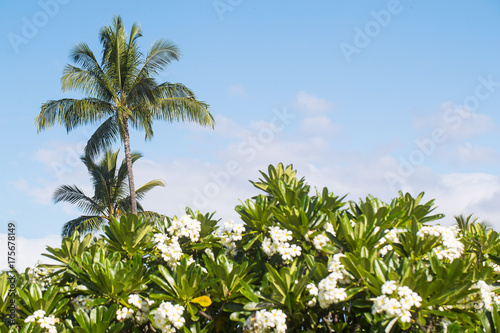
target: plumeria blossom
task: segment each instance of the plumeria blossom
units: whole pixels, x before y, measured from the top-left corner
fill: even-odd
[[[378,247],[380,248],[379,253],[381,256],[385,256],[385,255],[394,248],[391,244],[388,244],[388,240],[391,243],[400,243],[398,236],[399,232],[400,233],[406,232],[406,229],[396,228],[391,228],[393,229],[389,229],[385,230],[385,234],[379,241]]]
[[[287,328],[286,321],[287,317],[282,310],[274,309],[270,311],[264,310],[260,310],[256,312],[251,316],[248,317],[243,326],[246,332],[265,333],[272,332],[281,333],[285,333]]]
[[[180,329],[184,326],[185,322],[183,315],[184,311],[184,307],[177,304],[175,305],[170,302],[162,302],[159,307],[155,312],[153,322],[157,328],[161,329],[162,332],[176,332],[176,329]]]
[[[340,261],[340,258],[346,255],[337,252],[331,259],[328,265],[328,271],[331,272],[326,278],[320,281],[317,288],[312,283],[305,287],[309,290],[309,294],[316,296],[319,303],[322,308],[327,308],[332,304],[344,301],[347,297],[346,289],[338,286],[338,283],[348,283],[350,279],[350,274],[345,269],[343,265]],[[316,298],[314,298],[308,302],[308,306],[314,306],[316,303]]]
[[[424,226],[418,231],[417,236],[421,237],[432,236],[437,237],[441,237],[441,241],[439,245],[433,249],[433,254],[434,252],[439,260],[447,259],[451,262],[455,259],[460,258],[463,253],[464,249],[463,243],[459,241],[458,234],[458,227],[456,226],[448,227],[438,225],[434,226]]]
[[[409,323],[411,320],[411,308],[419,308],[421,305],[422,299],[418,293],[414,292],[407,286],[399,286],[397,282],[392,280],[388,280],[382,285],[381,290],[382,295],[373,300],[372,311],[373,314],[383,314],[389,318],[397,317],[402,323]]]
[[[198,220],[192,219],[189,215],[185,215],[178,219],[176,218],[172,219],[170,225],[167,229],[168,234],[158,233],[154,234],[153,240],[156,244],[156,248],[162,253],[163,260],[171,267],[178,265],[183,254],[183,252],[179,242],[179,239],[183,237],[188,238],[193,242],[197,242],[199,240],[201,228],[201,224]]]
[[[44,310],[38,310],[33,313],[33,315],[28,316],[24,321],[25,323],[29,323],[31,322],[43,329],[45,329],[44,333],[45,332],[54,333],[58,332],[57,331],[56,325],[61,321],[53,315],[45,316],[45,314],[46,314]]]
[[[332,224],[330,222],[326,222],[324,226],[324,232],[321,233],[316,235],[312,240],[312,242],[314,246],[318,251],[322,251],[324,246],[328,244],[329,243],[329,239],[325,232],[327,232],[333,235],[334,236],[336,236],[336,233],[334,229]],[[315,230],[309,230],[306,234],[305,238],[307,239],[305,240],[311,241],[310,237],[314,232],[315,234]]]
[[[184,215],[178,219],[175,217],[171,220],[171,224],[167,231],[171,236],[184,237],[190,238],[191,242],[197,242],[199,239],[201,228],[201,223],[197,220],[192,218],[188,215]]]
[[[288,230],[277,227],[270,227],[269,230],[271,238],[265,237],[262,243],[262,247],[264,252],[270,257],[276,253],[279,253],[284,261],[288,261],[296,257],[300,256],[302,252],[302,248],[299,246],[294,244],[290,244],[289,241],[293,240],[292,233]]]
[[[313,297],[312,299],[308,301],[307,305],[310,306],[315,306],[317,302],[316,296],[318,296],[318,289],[314,283],[310,283],[306,286],[306,290],[308,290],[310,296],[311,294]]]
[[[134,312],[132,309],[125,307],[121,308],[123,309],[118,309],[116,312],[116,317],[118,321],[123,321],[127,319],[129,319],[133,317]]]
[[[90,313],[90,311],[92,307],[90,306],[90,302],[92,298],[89,296],[78,295],[78,296],[74,298],[71,302],[73,305],[76,311],[79,309],[81,309],[88,313]]]
[[[135,311],[135,312],[133,317],[138,324],[141,325],[147,322],[150,310],[150,306],[154,303],[153,301],[146,299],[148,298],[142,299],[139,295],[135,294],[130,294],[132,295],[129,295],[128,303],[133,306],[137,308],[139,310]]]
[[[236,242],[242,239],[242,236],[245,231],[245,226],[241,223],[236,223],[232,220],[227,220],[229,221],[224,222],[223,226],[219,229],[218,236],[222,239],[222,243],[226,250],[226,254],[229,253],[234,256],[236,253]]]
[[[342,253],[338,253],[334,255],[333,255],[328,264],[328,271],[334,273],[332,272],[336,272],[342,276],[338,278],[338,282],[344,284],[348,284],[352,281],[353,277],[344,267],[340,260],[341,257],[345,257],[346,256]]]
[[[493,304],[500,305],[500,296],[493,291],[494,287],[487,284],[484,280],[480,280],[472,286],[471,289],[480,289],[476,292],[468,295],[461,303],[458,308],[462,309],[466,309],[480,311],[484,310],[489,311],[493,311]]]
[[[28,274],[30,278],[30,282],[35,283],[39,285],[41,290],[45,291],[50,284],[50,280],[49,275],[51,273],[48,269],[41,267],[40,268],[41,263],[39,260],[32,269],[31,267],[28,271]]]

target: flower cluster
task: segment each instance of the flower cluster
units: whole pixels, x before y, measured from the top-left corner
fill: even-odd
[[[325,232],[327,232],[328,232],[334,236],[336,236],[336,234],[332,224],[328,221],[324,226],[324,232],[321,233],[315,236],[312,241],[314,246],[318,251],[322,251],[324,246],[328,244],[329,243],[329,239],[327,236]],[[314,230],[309,230],[306,235],[306,240],[310,240],[309,236],[315,232]]]
[[[90,296],[86,296],[80,295],[76,297],[70,302],[74,304],[73,305],[76,312],[79,309],[81,309],[86,312],[89,313],[92,307],[90,305],[91,298]]]
[[[45,316],[45,314],[46,314],[44,310],[37,310],[31,315],[26,318],[24,322],[27,323],[32,322],[36,324],[34,325],[39,325],[41,329],[46,329],[45,333],[46,332],[51,333],[57,333],[57,329],[56,329],[55,325],[59,323],[59,319],[54,316],[55,315]]]
[[[283,311],[274,309],[270,311],[264,310],[260,310],[256,312],[251,317],[250,315],[244,323],[244,331],[246,332],[265,333],[271,332],[280,333],[285,333],[287,328],[286,321],[287,318]]]
[[[328,272],[335,273],[338,278],[338,282],[344,284],[349,284],[354,277],[346,270],[340,260],[341,257],[345,257],[345,254],[341,253],[336,253],[338,254],[333,255],[331,259],[328,264]]]
[[[162,254],[163,260],[171,267],[178,265],[181,258],[183,254],[182,249],[179,243],[177,236],[169,238],[166,234],[156,233],[154,236],[154,242],[157,244],[156,247]]]
[[[441,242],[441,246],[438,246],[432,250],[436,255],[439,260],[446,258],[451,262],[455,259],[460,258],[463,253],[464,247],[463,243],[457,238],[458,232],[458,227],[456,226],[448,227],[437,225],[435,226],[424,226],[418,231],[417,236],[424,237],[428,235],[442,238]]]
[[[402,233],[407,231],[405,229],[395,228],[391,228],[393,229],[389,229],[385,230],[385,234],[379,241],[378,247],[380,248],[379,253],[381,256],[385,256],[389,251],[393,250],[393,246],[390,243],[400,243],[398,236],[398,233]],[[389,244],[387,244],[389,240]]]
[[[244,224],[240,223],[236,223],[232,220],[227,220],[229,221],[224,222],[223,227],[219,231],[219,237],[221,237],[223,246],[226,247],[226,254],[229,253],[234,256],[236,253],[236,241],[242,240],[242,235],[245,230]]]
[[[327,308],[333,303],[338,303],[345,300],[347,297],[347,295],[344,288],[337,288],[338,275],[336,277],[336,273],[332,273],[324,279],[318,284],[319,290],[318,298],[321,308]]]
[[[179,241],[182,236],[188,238],[193,242],[197,242],[200,236],[201,224],[198,220],[192,219],[189,215],[185,215],[178,219],[174,218],[171,222],[171,225],[167,229],[168,234],[158,233],[154,234],[154,241],[156,244],[156,248],[162,253],[162,257],[171,268],[178,265],[183,253]]]
[[[135,313],[135,321],[140,325],[141,325],[147,322],[150,310],[150,307],[154,302],[150,300],[146,299],[142,299],[139,295],[135,294],[131,294],[133,295],[129,295],[128,303],[134,306],[138,309]]]
[[[41,287],[39,288],[43,291],[46,290],[50,283],[50,279],[49,276],[50,272],[49,270],[45,268],[39,267],[40,263],[41,262],[37,262],[34,267],[29,269],[28,272],[29,277],[30,275],[30,282],[35,283]]]
[[[500,306],[500,295],[496,294],[492,291],[493,287],[489,285],[484,281],[480,280],[471,287],[473,289],[480,289],[476,292],[468,295],[461,303],[457,308],[464,309],[474,309],[477,311],[485,310],[489,311],[493,311],[493,303]]]
[[[310,306],[315,306],[317,302],[316,296],[317,298],[318,294],[318,289],[314,283],[310,283],[308,284],[307,284],[306,288],[311,296],[313,296],[313,298],[312,299],[308,301],[307,305]]]
[[[171,236],[175,236],[179,237],[179,238],[183,236],[189,238],[192,242],[196,242],[199,240],[201,228],[201,223],[197,220],[192,218],[188,215],[184,215],[178,219],[175,218],[171,220],[171,224],[167,231]]]
[[[391,280],[384,283],[381,288],[382,295],[375,298],[372,308],[372,313],[375,314],[383,313],[387,316],[392,318],[397,316],[401,322],[410,322],[411,318],[411,314],[410,310],[414,307],[418,309],[421,305],[422,299],[417,292],[413,292],[408,286],[398,286],[396,281]]]
[[[270,257],[275,253],[279,253],[284,261],[290,260],[301,255],[302,248],[299,246],[294,244],[290,245],[289,241],[293,240],[292,233],[288,230],[282,229],[278,227],[270,227],[270,234],[271,238],[265,237],[262,243],[262,247],[265,253]]]
[[[343,301],[347,298],[346,289],[344,288],[338,287],[338,283],[348,283],[350,279],[349,273],[345,269],[343,265],[340,261],[340,258],[346,255],[338,253],[333,256],[328,265],[328,271],[331,272],[325,279],[321,280],[317,287],[312,283],[308,284],[306,287],[310,295],[315,296],[308,302],[308,306],[315,306],[317,301],[316,296],[322,308],[328,308],[331,304]]]
[[[123,309],[118,309],[116,312],[116,316],[118,321],[123,321],[127,319],[131,319],[132,318],[134,313],[133,309],[126,307],[121,308]]]
[[[162,332],[176,332],[176,329],[179,329],[184,326],[185,320],[183,317],[184,307],[177,304],[175,305],[169,302],[162,302],[159,307],[154,314],[154,323],[157,328],[161,329]]]

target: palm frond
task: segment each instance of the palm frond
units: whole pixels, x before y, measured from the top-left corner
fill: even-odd
[[[137,199],[141,200],[142,199],[144,198],[145,194],[149,192],[151,190],[156,187],[164,187],[166,186],[164,182],[158,179],[156,179],[150,181],[139,188],[135,191]]]
[[[134,129],[140,129],[144,130],[145,136],[145,140],[149,140],[153,137],[154,133],[152,125],[153,123],[153,118],[151,114],[151,110],[147,109],[139,108],[135,110],[134,111],[134,118],[132,122],[131,120],[131,124]]]
[[[36,118],[35,122],[38,132],[44,129],[49,128],[57,122],[61,125],[65,126],[68,132],[79,125],[95,123],[108,116],[113,113],[112,106],[108,103],[97,99],[89,98],[83,99],[72,99],[50,100],[43,104],[42,103],[41,111]]]
[[[136,214],[140,217],[142,217],[149,220],[158,220],[163,221],[166,217],[167,216],[156,212],[150,211],[141,211]]]
[[[192,98],[175,98],[164,98],[157,100],[155,104],[152,107],[151,113],[152,119],[159,119],[171,122],[186,121],[194,122],[200,125],[214,127],[215,125],[215,121],[212,115],[208,109],[208,105],[205,103]]]
[[[107,84],[106,76],[95,70],[86,70],[67,64],[63,70],[63,75],[61,80],[62,84],[62,91],[80,91],[90,97],[98,99],[109,103],[113,100],[117,101],[117,97],[115,93]]]
[[[115,141],[119,138],[120,132],[118,126],[116,114],[104,121],[89,139],[85,148],[85,154],[91,158],[93,158],[101,152],[110,148]]]
[[[167,40],[162,39],[155,42],[152,46],[148,54],[144,63],[137,76],[137,81],[151,76],[156,75],[174,60],[179,60],[180,55],[180,51],[176,45],[172,42]]]
[[[101,216],[81,216],[77,218],[69,221],[65,223],[60,234],[64,237],[70,237],[75,231],[79,231],[80,235],[84,235],[91,232],[94,233],[100,230],[102,225],[106,223],[108,220]]]
[[[53,197],[54,203],[63,202],[67,202],[77,206],[82,211],[87,214],[99,214],[103,212],[103,208],[101,204],[92,198],[88,197],[82,190],[75,185],[63,185],[58,187],[54,193]]]

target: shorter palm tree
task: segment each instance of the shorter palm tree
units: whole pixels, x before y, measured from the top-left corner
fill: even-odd
[[[101,160],[97,163],[88,155],[81,157],[82,162],[85,164],[91,177],[94,189],[94,195],[91,197],[87,196],[80,188],[75,185],[61,185],[55,192],[53,197],[54,203],[63,202],[68,202],[78,207],[85,214],[75,219],[69,221],[65,223],[62,229],[62,236],[67,237],[71,236],[77,230],[82,234],[99,231],[101,226],[109,221],[113,218],[118,218],[122,215],[131,213],[131,203],[127,180],[128,174],[128,170],[125,158],[118,167],[117,162],[119,151],[113,152],[108,150],[104,154]],[[136,190],[135,192],[137,199],[141,199],[152,189],[158,186],[166,186],[162,181],[157,179],[150,181]],[[138,201],[137,205],[138,211],[138,215],[149,216],[159,216],[159,214],[143,210],[142,206]],[[132,164],[143,156],[138,153],[132,153]]]

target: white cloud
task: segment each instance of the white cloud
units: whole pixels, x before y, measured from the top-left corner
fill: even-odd
[[[489,115],[471,111],[465,107],[448,102],[441,105],[437,113],[429,116],[414,119],[413,123],[415,128],[425,132],[440,129],[444,131],[448,141],[454,141],[466,138],[473,138],[483,134],[498,131],[499,127]]]
[[[296,109],[305,114],[311,114],[322,113],[333,109],[333,104],[326,100],[307,93],[304,91],[300,91],[297,95],[295,101],[293,105]]]
[[[340,126],[332,122],[330,118],[326,116],[316,116],[314,117],[309,117],[302,120],[301,125],[301,130],[307,135],[311,135],[311,134],[315,135],[330,136],[333,134],[337,134],[341,130]]]
[[[55,191],[58,187],[64,184],[74,184],[81,188],[87,194],[92,195],[93,191],[90,181],[87,169],[80,159],[83,149],[82,143],[74,144],[54,141],[50,143],[50,148],[43,148],[34,152],[31,163],[38,168],[43,171],[43,177],[28,179],[21,177],[15,180],[9,182],[13,187],[33,198],[36,203],[43,205],[49,205],[53,204],[52,198]]]
[[[485,147],[471,144],[470,141],[462,144],[458,144],[453,151],[450,152],[448,159],[455,160],[459,163],[463,162],[470,163],[475,163],[479,164],[497,162],[499,157],[498,152],[494,149],[489,147]]]

